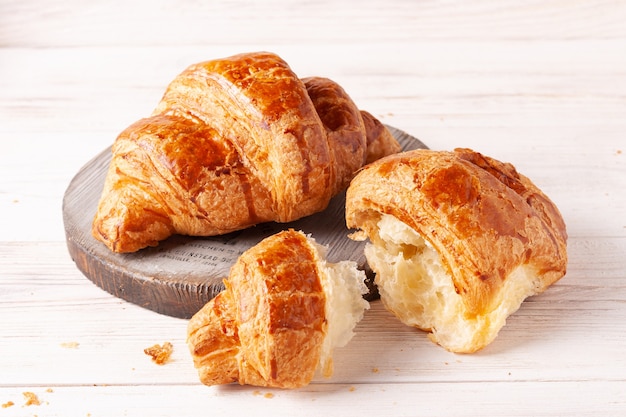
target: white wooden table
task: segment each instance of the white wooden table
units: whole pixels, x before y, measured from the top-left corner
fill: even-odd
[[[614,416],[626,414],[626,23],[626,1],[402,1],[398,0],[290,2],[275,0],[261,2],[127,1],[0,1],[0,366],[0,416],[153,416],[237,415],[362,416],[376,415],[501,416],[557,415]],[[353,342],[335,353],[335,375],[330,379],[317,379],[305,389],[289,391],[237,386],[207,387],[199,383],[185,344],[186,321],[154,313],[118,299],[96,287],[77,270],[66,250],[60,200],[71,179],[84,163],[111,144],[117,134],[130,123],[149,114],[171,79],[191,63],[253,50],[270,50],[282,55],[299,75],[324,75],[341,83],[358,104],[386,122],[419,138],[433,149],[471,148],[516,165],[558,204],[568,225],[570,262],[567,275],[548,291],[527,301],[488,348],[474,355],[452,355],[428,341],[425,334],[401,325],[376,302],[359,325]],[[142,349],[167,340],[175,346],[171,362],[162,366],[154,365]],[[34,392],[41,404],[27,406],[24,392]]]

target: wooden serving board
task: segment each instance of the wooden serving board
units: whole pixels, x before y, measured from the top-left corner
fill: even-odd
[[[291,223],[266,223],[241,231],[214,237],[172,236],[155,247],[143,249],[135,253],[121,254],[112,252],[103,244],[91,237],[91,225],[103,187],[106,174],[111,158],[111,150],[109,147],[86,164],[70,182],[63,199],[63,216],[68,250],[79,270],[95,284],[115,296],[156,312],[180,318],[189,318],[223,289],[223,280],[240,254],[266,237],[286,228],[293,228],[311,235],[319,243],[329,247],[327,258],[331,263],[350,259],[367,271],[366,261],[363,252],[363,242],[356,242],[349,239],[344,216],[345,193],[335,197],[324,211]],[[401,144],[404,150],[427,148],[421,141],[395,128],[387,126]],[[369,273],[370,292],[365,298],[375,298],[377,294]]]

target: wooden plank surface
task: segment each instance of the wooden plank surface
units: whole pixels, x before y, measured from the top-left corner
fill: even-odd
[[[296,406],[300,415],[561,416],[624,415],[626,404],[626,192],[626,3],[613,1],[479,1],[463,2],[367,1],[307,2],[295,7],[286,1],[248,2],[137,1],[51,2],[29,0],[0,3],[0,396],[0,416],[199,415],[292,415]],[[168,82],[192,62],[260,49],[275,51],[285,58],[299,75],[324,75],[341,83],[360,107],[438,150],[466,146],[515,165],[555,201],[565,217],[570,237],[568,274],[544,294],[530,299],[509,320],[494,343],[475,355],[453,355],[432,344],[423,333],[401,325],[377,302],[372,303],[350,344],[336,352],[334,377],[317,379],[303,390],[289,391],[233,386],[208,388],[199,383],[185,344],[186,320],[161,315],[116,298],[94,285],[76,268],[66,248],[61,201],[72,178],[93,156],[110,145],[122,128],[151,112]],[[175,345],[171,363],[155,366],[142,349],[165,340]],[[42,404],[26,406],[23,391],[36,393]]]

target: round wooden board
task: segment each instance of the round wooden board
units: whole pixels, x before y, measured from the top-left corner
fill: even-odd
[[[349,240],[344,216],[345,194],[337,195],[324,211],[294,222],[282,224],[266,223],[241,231],[214,237],[200,237],[174,236],[162,242],[156,247],[143,249],[132,254],[118,254],[111,251],[91,236],[91,227],[111,157],[111,148],[100,153],[80,170],[69,184],[63,199],[63,217],[68,248],[71,256],[80,271],[95,284],[115,296],[159,313],[181,318],[189,318],[218,293],[223,289],[223,279],[227,277],[230,267],[243,252],[264,238],[287,228],[299,230],[311,235],[318,243],[329,247],[327,258],[331,263],[346,260],[356,261],[361,269],[367,269],[362,243]],[[387,126],[401,144],[404,150],[427,148],[421,141],[395,128]],[[375,297],[375,288],[370,281],[370,298]]]

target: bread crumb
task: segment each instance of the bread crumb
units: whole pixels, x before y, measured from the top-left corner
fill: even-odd
[[[7,402],[2,404],[2,408],[8,408],[14,405],[14,402],[10,401]]]
[[[47,393],[51,393],[54,392],[52,388],[48,388],[46,391]]]
[[[380,370],[376,367],[375,367],[373,368],[372,369],[372,373],[378,373],[379,371]]]
[[[352,392],[356,391],[356,388],[354,386],[350,386],[349,389],[350,392]]]
[[[254,390],[252,394],[255,396],[263,395],[264,397],[269,399],[274,397],[274,394],[270,392],[268,392],[264,394],[262,392],[258,390]]]
[[[173,350],[173,346],[170,342],[166,342],[162,345],[156,344],[148,348],[144,349],[144,353],[152,357],[153,362],[159,365],[162,365],[169,361],[171,355]]]
[[[32,392],[23,392],[23,395],[26,401],[25,404],[27,406],[35,405],[38,406],[42,404],[37,396],[37,395]]]
[[[69,349],[76,349],[79,347],[79,343],[77,342],[63,342],[62,344],[61,342],[61,347]]]

